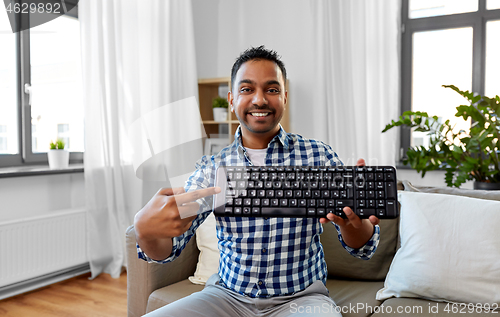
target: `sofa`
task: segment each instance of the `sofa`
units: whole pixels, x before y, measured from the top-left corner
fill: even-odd
[[[333,225],[325,224],[321,239],[328,268],[327,288],[343,316],[448,316],[453,315],[488,316],[500,314],[500,265],[494,259],[500,260],[500,236],[496,231],[500,223],[500,192],[477,191],[436,187],[418,187],[405,181],[397,183],[401,207],[401,218],[380,221],[380,243],[372,259],[365,261],[352,257],[342,248]],[[203,285],[193,283],[193,277],[199,268],[201,260],[198,244],[201,240],[193,237],[179,258],[168,264],[150,264],[137,258],[134,226],[126,230],[128,310],[128,317],[140,316],[203,289]],[[458,246],[453,243],[454,239],[463,239],[463,228],[467,223],[479,240],[467,244],[468,238]],[[455,218],[462,214],[466,217],[471,205],[480,209],[482,217],[472,217],[466,221]],[[480,260],[476,261],[468,258],[469,253]],[[483,247],[487,252],[478,253]],[[452,254],[447,254],[447,249],[451,250]]]

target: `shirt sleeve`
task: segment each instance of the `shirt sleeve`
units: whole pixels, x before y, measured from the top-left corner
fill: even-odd
[[[196,201],[200,206],[197,217],[193,221],[189,229],[182,235],[172,238],[173,247],[170,256],[163,260],[159,261],[150,258],[140,247],[136,242],[138,258],[146,261],[149,263],[156,263],[163,264],[173,261],[177,258],[193,236],[198,227],[204,222],[212,210],[212,205],[213,197],[209,196]],[[210,184],[214,182],[215,172],[211,165],[207,156],[203,156],[196,164],[196,169],[186,182],[185,187],[185,191],[187,192],[210,187]]]
[[[335,226],[338,233],[338,238],[344,248],[353,256],[360,259],[364,260],[368,260],[372,257],[376,250],[380,240],[380,229],[378,225],[375,225],[373,234],[369,241],[363,246],[357,249],[352,248],[346,245],[343,239],[340,231],[340,227],[336,224],[332,222]]]
[[[335,151],[329,145],[322,142],[321,143],[324,148],[324,153],[326,160],[326,166],[342,166],[344,165],[342,161],[340,159]]]

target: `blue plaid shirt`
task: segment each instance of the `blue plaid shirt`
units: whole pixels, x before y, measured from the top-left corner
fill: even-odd
[[[219,270],[220,284],[238,293],[255,298],[261,298],[292,294],[304,289],[315,281],[320,280],[326,284],[327,268],[320,239],[323,228],[318,218],[217,217],[217,226],[218,248],[220,252]],[[304,166],[328,166],[343,165],[331,147],[320,141],[304,138],[300,135],[287,133],[281,128],[279,134],[268,144],[265,165]],[[215,172],[218,166],[252,166],[241,141],[240,127],[235,133],[235,141],[216,155],[209,157],[204,155],[196,164],[196,170],[188,179],[185,186],[186,192],[214,186]],[[137,245],[139,257],[149,262],[164,263],[174,261],[212,210],[212,196],[198,201],[201,204],[199,214],[194,220],[191,227],[183,235],[173,238],[173,249],[171,255],[163,261],[156,261],[150,258]],[[340,233],[340,228],[335,224],[340,242],[350,254],[361,259],[370,259],[378,246],[380,229],[376,225],[373,235],[366,245],[358,249],[352,249],[345,244]]]

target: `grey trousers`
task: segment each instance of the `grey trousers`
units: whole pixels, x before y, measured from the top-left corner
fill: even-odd
[[[271,316],[275,317],[290,316],[342,316],[336,309],[336,305],[333,300],[329,297],[327,289],[321,281],[316,281],[304,290],[293,295],[267,298],[252,298],[239,294],[224,287],[218,284],[219,278],[218,274],[214,274],[208,280],[203,290],[192,294],[147,314],[146,317],[197,317],[226,316],[230,317],[249,316]]]

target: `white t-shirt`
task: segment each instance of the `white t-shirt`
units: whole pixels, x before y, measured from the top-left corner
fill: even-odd
[[[252,163],[257,166],[265,166],[265,159],[267,151],[267,148],[263,149],[255,149],[245,148],[247,154]]]

